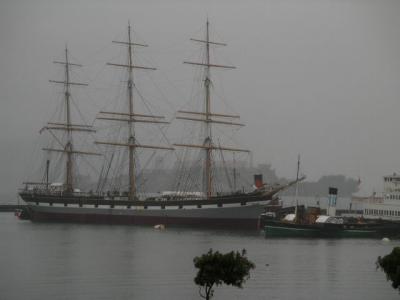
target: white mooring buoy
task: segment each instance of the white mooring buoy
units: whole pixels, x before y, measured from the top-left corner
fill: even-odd
[[[386,237],[384,237],[383,239],[382,237],[382,242],[390,242],[390,239]]]
[[[164,230],[165,229],[165,225],[163,224],[158,224],[154,226],[154,229],[160,230]]]

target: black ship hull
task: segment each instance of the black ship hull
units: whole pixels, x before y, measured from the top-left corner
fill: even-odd
[[[101,196],[89,195],[84,196],[78,195],[56,195],[41,193],[21,192],[20,195],[27,204],[27,209],[31,220],[35,222],[63,222],[109,224],[149,225],[153,226],[158,224],[182,226],[239,229],[259,229],[259,217],[275,193],[258,193],[238,194],[216,197],[207,200],[193,199],[172,199],[166,200],[154,199],[130,201],[117,197],[110,199]]]

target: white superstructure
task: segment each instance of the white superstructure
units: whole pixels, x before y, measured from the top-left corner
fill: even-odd
[[[383,194],[383,203],[369,203],[364,206],[363,213],[364,218],[370,218],[392,220],[396,220],[400,221],[400,175],[395,173],[393,175],[385,176],[383,177],[384,181]]]

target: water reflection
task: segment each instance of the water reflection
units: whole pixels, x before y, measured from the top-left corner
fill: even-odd
[[[11,214],[0,214],[0,233],[2,237],[0,252],[1,277],[0,286],[1,299],[199,299],[198,290],[193,281],[194,274],[193,257],[206,252],[210,248],[222,251],[247,249],[249,258],[255,262],[256,266],[243,290],[219,286],[216,292],[219,299],[313,299],[397,299],[398,295],[386,280],[383,273],[374,269],[377,256],[387,254],[398,242],[384,243],[378,240],[312,239],[267,239],[259,232],[241,232],[222,230],[206,230],[183,228],[171,228],[161,231],[149,227],[58,224],[35,224],[15,220]]]

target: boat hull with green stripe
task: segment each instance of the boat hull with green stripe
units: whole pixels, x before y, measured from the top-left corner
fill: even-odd
[[[342,224],[298,224],[274,221],[276,222],[269,222],[264,228],[266,237],[296,237],[303,238],[301,237],[310,238],[376,238],[380,236],[380,231],[378,228],[374,228],[350,225]]]

